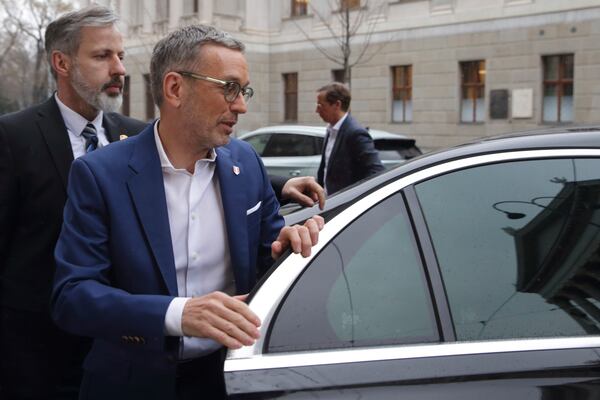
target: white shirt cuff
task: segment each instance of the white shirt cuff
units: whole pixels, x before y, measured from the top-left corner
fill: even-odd
[[[184,307],[186,303],[190,298],[186,297],[175,297],[169,305],[165,315],[165,331],[167,336],[184,336],[183,332],[182,323],[182,316]]]

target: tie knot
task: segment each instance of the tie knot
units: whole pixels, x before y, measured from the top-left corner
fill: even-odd
[[[86,152],[92,151],[96,149],[98,144],[98,138],[95,126],[89,122],[82,131],[82,136],[86,139],[85,146]]]

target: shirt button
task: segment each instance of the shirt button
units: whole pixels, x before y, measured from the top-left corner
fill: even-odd
[[[191,219],[194,220],[196,219],[196,214],[194,213],[191,214]]]

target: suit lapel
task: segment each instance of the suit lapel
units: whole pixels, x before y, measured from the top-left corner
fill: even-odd
[[[103,126],[105,130],[105,134],[109,142],[113,142],[118,140],[120,134],[119,130],[119,126],[118,122],[115,117],[107,113],[103,113]]]
[[[73,154],[67,130],[63,119],[57,104],[53,96],[39,107],[37,125],[45,141],[59,175],[64,188],[66,190],[69,171],[73,158]]]
[[[243,166],[236,162],[232,157],[230,150],[225,147],[217,148],[216,168],[220,189],[227,230],[232,265],[238,290],[239,292],[242,281],[244,288],[249,279],[247,275],[248,267],[249,255],[247,246],[242,244],[248,243],[247,221],[246,216],[246,210],[244,206],[247,202],[242,187],[246,181],[244,175],[248,171],[245,171]],[[235,171],[239,172],[237,175]]]
[[[330,159],[335,159],[335,157],[336,153],[337,153],[345,140],[345,136],[344,134],[350,123],[350,115],[348,115],[340,127],[340,128],[337,133],[334,145],[331,152]]]
[[[129,180],[127,184],[138,216],[149,244],[170,294],[177,297],[178,293],[176,275],[166,200],[161,166],[154,138],[154,125],[150,124],[139,135],[129,165],[135,173]]]

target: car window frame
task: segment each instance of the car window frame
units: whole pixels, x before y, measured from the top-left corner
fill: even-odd
[[[367,213],[377,207],[382,203],[396,197],[399,202],[397,206],[400,210],[399,214],[404,215],[411,240],[411,246],[414,251],[415,259],[418,264],[417,268],[421,274],[424,294],[427,298],[432,327],[438,337],[438,341],[426,341],[418,342],[418,344],[427,344],[443,342],[444,338],[442,329],[440,325],[440,321],[445,319],[437,315],[436,298],[433,292],[429,275],[429,269],[426,263],[413,218],[409,210],[409,206],[403,190],[399,190],[376,203],[355,218],[350,222],[329,241],[329,245],[340,237],[339,236],[344,234],[347,228],[362,218]],[[271,322],[266,333],[262,350],[263,354],[278,354],[283,351],[269,351],[269,344],[271,340],[273,329],[277,322],[277,318],[281,311],[282,306],[286,303],[288,297],[293,291],[297,284],[302,280],[305,273],[312,267],[313,262],[307,264],[303,271],[297,277],[288,289],[285,296],[279,303],[271,318]],[[382,340],[376,344],[376,340],[371,339],[372,344],[368,345],[357,345],[351,348],[357,349],[361,348],[390,346],[411,345],[398,339],[395,344],[393,339]],[[340,350],[350,348],[346,345],[337,347],[324,348],[321,350]],[[314,350],[291,350],[294,352],[309,351]],[[324,246],[322,250],[325,250],[328,246]],[[438,292],[437,297],[441,296]]]
[[[256,288],[250,305],[252,309],[262,321],[261,332],[265,332],[272,322],[273,304],[277,305],[285,296],[295,279],[328,242],[334,238],[348,222],[356,218],[376,203],[404,189],[409,203],[409,211],[418,220],[420,212],[411,194],[410,186],[434,177],[465,168],[508,161],[553,158],[600,158],[600,149],[588,148],[570,148],[568,149],[515,149],[494,153],[476,154],[435,164],[413,172],[370,192],[343,210],[336,213],[321,232],[319,243],[313,247],[313,253],[306,259],[297,254],[292,254],[284,260],[279,260],[269,272],[271,276],[260,287]],[[452,341],[447,328],[444,333],[447,341],[433,345],[405,345],[376,348],[347,349],[317,352],[318,357],[312,352],[302,352],[279,355],[267,355],[263,354],[264,335],[253,345],[229,351],[226,362],[225,371],[250,370],[260,368],[280,368],[294,366],[304,366],[361,361],[374,361],[395,358],[414,358],[474,354],[483,349],[489,353],[505,353],[517,351],[572,349],[596,347],[600,348],[600,336],[592,336],[531,339],[501,340],[462,342]],[[425,247],[424,232],[422,230],[419,239],[426,251],[423,253],[430,257],[434,255]],[[437,277],[431,285],[438,290],[444,286]],[[442,295],[437,296],[438,310],[444,299]],[[435,278],[435,271],[431,268],[429,275]]]

